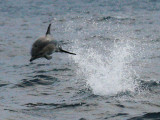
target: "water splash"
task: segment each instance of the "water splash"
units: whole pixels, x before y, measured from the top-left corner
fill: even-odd
[[[131,46],[130,43],[122,40],[123,41],[118,42],[114,42],[113,46],[111,47],[110,48],[110,52],[107,53],[109,54],[105,54],[106,50],[106,48],[105,44],[98,44],[98,46],[94,46],[90,48],[84,49],[84,47],[77,46],[75,50],[79,50],[77,52],[78,55],[73,57],[74,61],[78,64],[79,68],[77,71],[77,76],[78,74],[81,78],[84,77],[86,81],[86,83],[92,90],[94,94],[99,95],[113,95],[117,94],[121,92],[125,92],[127,91],[134,92],[137,87],[137,86],[136,82],[134,78],[136,74],[131,64],[134,58],[132,55],[133,50],[134,52],[134,47]],[[82,45],[81,41],[76,40],[76,45]],[[101,52],[97,51],[96,47],[100,47],[101,48]]]

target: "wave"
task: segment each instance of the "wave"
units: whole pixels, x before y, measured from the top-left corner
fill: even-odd
[[[136,22],[136,19],[127,17],[121,17],[107,16],[103,16],[98,18],[97,19],[96,21],[100,22],[107,21],[111,21],[115,23],[128,24],[126,23],[131,24],[132,24]]]
[[[127,119],[130,120],[137,120],[140,119],[138,120],[142,119],[149,120],[154,119],[155,120],[159,120],[160,116],[160,112],[154,112],[152,113],[147,113],[141,116],[130,118],[132,119]]]
[[[37,75],[35,76],[31,79],[22,79],[22,83],[21,81],[20,83],[15,86],[17,87],[29,87],[37,85],[50,85],[56,82],[57,80],[58,79],[51,76],[45,75]]]
[[[85,103],[75,103],[69,104],[63,103],[59,104],[53,103],[34,103],[36,104],[32,103],[28,103],[26,104],[25,105],[25,106],[30,107],[42,107],[46,106],[51,107],[55,107],[55,109],[58,108],[65,108],[76,107],[81,106],[87,104]]]

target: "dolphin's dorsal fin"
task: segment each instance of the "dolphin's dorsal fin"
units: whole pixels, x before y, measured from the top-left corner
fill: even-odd
[[[49,33],[50,35],[51,24],[52,23],[50,23],[47,30],[46,35],[46,37]]]

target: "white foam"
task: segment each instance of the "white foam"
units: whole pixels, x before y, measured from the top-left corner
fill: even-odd
[[[73,57],[74,61],[78,64],[79,68],[77,71],[77,75],[82,78],[85,78],[86,82],[86,83],[92,90],[94,94],[99,95],[113,95],[117,94],[121,92],[129,91],[134,92],[137,85],[134,79],[135,74],[136,74],[133,68],[132,67],[131,62],[132,62],[134,58],[132,55],[133,50],[134,52],[134,47],[131,46],[130,43],[123,40],[120,42],[115,42],[113,46],[109,48],[111,52],[107,54],[109,55],[104,54],[106,48],[104,44],[99,44],[102,50],[102,52],[101,53],[96,50],[94,45],[92,48],[90,48],[84,49],[86,48],[79,46],[82,45],[82,41],[77,40],[73,49],[76,50],[77,55]]]

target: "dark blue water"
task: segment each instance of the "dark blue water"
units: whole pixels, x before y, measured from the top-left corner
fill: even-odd
[[[160,21],[160,0],[155,0],[103,0],[56,0],[52,1],[48,0],[39,0],[35,1],[31,0],[0,0],[0,120],[79,120],[143,120],[160,120]],[[38,59],[31,63],[29,62],[31,45],[39,36],[43,36],[47,30],[48,24],[52,21],[52,25],[51,32],[54,38],[62,45],[64,49],[76,53],[76,56],[60,53],[54,53],[51,60],[42,59]]]

